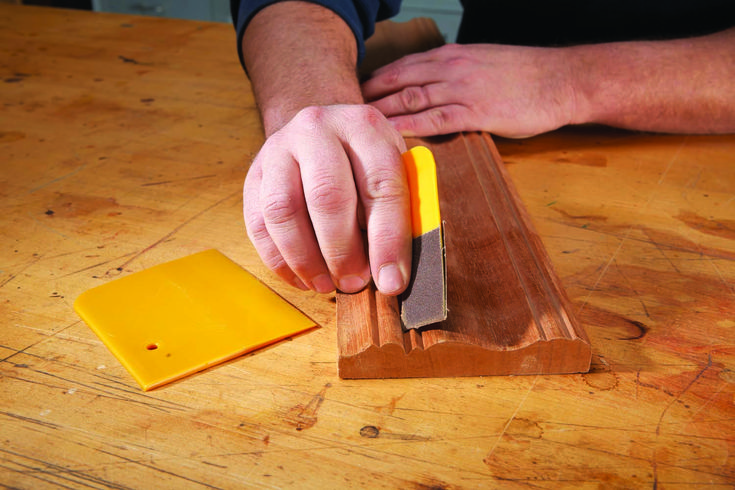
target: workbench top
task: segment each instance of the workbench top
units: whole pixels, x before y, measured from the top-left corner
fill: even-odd
[[[334,297],[301,292],[282,284],[261,263],[247,239],[241,215],[241,186],[249,164],[264,139],[249,84],[237,60],[233,27],[222,24],[0,5],[0,238],[0,485],[15,488],[207,488],[270,487],[464,488],[500,486],[510,488],[681,488],[694,485],[730,489],[735,482],[735,189],[735,137],[640,134],[597,127],[571,128],[527,140],[496,140],[496,144],[593,346],[592,371],[585,375],[343,381],[338,378]],[[319,323],[322,327],[146,394],[72,309],[74,299],[88,288],[210,247],[222,251]]]

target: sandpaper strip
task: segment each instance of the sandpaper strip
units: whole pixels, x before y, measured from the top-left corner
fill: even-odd
[[[412,250],[413,254],[411,279],[406,290],[399,298],[401,306],[401,319],[405,329],[417,328],[442,321],[447,318],[445,253],[443,231],[440,215],[435,162],[431,151],[424,147],[416,147],[403,154],[411,197],[412,234]]]

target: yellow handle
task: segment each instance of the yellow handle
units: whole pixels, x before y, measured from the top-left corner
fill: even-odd
[[[438,191],[435,161],[431,152],[427,147],[417,146],[402,154],[407,174],[410,196],[412,228],[412,234],[414,238],[439,227],[441,222],[439,206]]]

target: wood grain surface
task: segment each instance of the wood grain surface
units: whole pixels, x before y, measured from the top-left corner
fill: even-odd
[[[250,90],[236,58],[233,29],[229,25],[0,5],[0,411],[0,485],[12,488],[449,488],[732,488],[735,478],[735,137],[669,136],[625,132],[595,127],[567,129],[527,140],[496,140],[498,149],[593,347],[592,371],[583,375],[374,380],[339,380],[334,298],[288,289],[263,267],[246,238],[241,215],[241,184],[249,164],[264,138]],[[71,309],[76,295],[108,280],[209,248],[216,248],[258,276],[323,327],[146,394]]]
[[[437,176],[447,255],[447,302],[451,313],[446,320],[417,330],[404,331],[396,298],[383,297],[373,286],[355,294],[337,293],[337,318],[340,376],[344,378],[373,378],[586,373],[590,367],[591,351],[587,335],[579,324],[539,237],[489,135],[477,132],[423,141],[409,141],[409,147],[423,144],[432,151],[437,162]]]

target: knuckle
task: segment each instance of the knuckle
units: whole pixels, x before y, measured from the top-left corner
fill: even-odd
[[[362,105],[357,108],[357,117],[362,124],[368,125],[372,127],[376,127],[385,121],[385,118],[381,111],[375,107],[368,105]]]
[[[356,198],[345,188],[337,185],[331,182],[321,182],[314,185],[308,192],[306,197],[309,207],[318,212],[322,212],[328,214],[334,214],[347,209],[354,209],[356,204]]]
[[[436,132],[440,132],[444,130],[449,127],[450,123],[450,118],[449,114],[445,111],[441,109],[434,109],[427,112],[427,116],[431,129]]]
[[[322,106],[310,106],[300,110],[293,119],[294,124],[312,129],[323,125],[326,117],[326,108]]]
[[[265,203],[262,210],[264,220],[266,224],[283,224],[294,220],[301,211],[302,208],[298,200],[287,194],[273,194],[265,197]]]
[[[273,245],[270,234],[268,232],[262,219],[246,219],[246,228],[248,236],[251,242],[255,247],[263,263],[272,271],[277,272],[288,268],[287,264],[277,248]]]
[[[463,48],[460,44],[454,43],[448,43],[436,49],[438,50],[436,51],[445,54],[450,54],[455,55],[460,52],[461,52]]]
[[[400,78],[402,70],[397,66],[393,66],[392,68],[386,71],[383,75],[385,83],[390,86],[397,84]]]
[[[262,214],[255,208],[247,204],[247,200],[243,210],[243,216],[248,236],[253,244],[261,243],[269,237]]]
[[[287,264],[283,258],[280,254],[269,255],[261,256],[261,259],[266,267],[271,270],[279,274],[284,271],[290,270]]]
[[[353,258],[349,252],[349,247],[341,246],[340,244],[322,247],[322,254],[326,262],[334,269],[338,272],[344,265],[353,263]]]
[[[394,203],[402,203],[407,197],[407,191],[403,183],[397,170],[393,168],[378,167],[370,170],[365,177],[363,199],[369,202],[377,202],[389,204]]]
[[[472,62],[465,46],[454,44],[450,44],[439,48],[443,62],[447,64],[447,69],[458,69],[470,65]]]
[[[470,60],[463,56],[456,55],[449,57],[446,61],[447,65],[447,70],[452,70],[452,72],[467,72],[466,68],[470,68],[472,64],[471,60]]]
[[[411,112],[426,106],[428,101],[428,95],[424,86],[411,86],[402,90],[399,95],[402,106]]]
[[[265,225],[262,219],[252,219],[246,217],[245,223],[247,232],[250,239],[254,244],[260,243],[269,238],[269,234]]]
[[[246,205],[243,208],[243,215],[245,224],[248,231],[253,230],[257,230],[265,227],[261,214],[254,208],[250,206]]]

